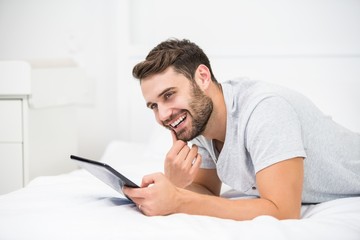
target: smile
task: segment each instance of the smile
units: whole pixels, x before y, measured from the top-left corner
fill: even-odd
[[[177,120],[176,119],[173,123],[169,124],[172,128],[176,128],[178,126],[186,119],[186,115],[182,115],[184,116],[180,116]]]

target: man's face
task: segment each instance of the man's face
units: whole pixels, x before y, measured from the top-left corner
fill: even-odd
[[[192,84],[185,76],[174,71],[173,68],[170,67],[163,72],[141,80],[141,86],[142,92],[148,108],[152,109],[159,124],[169,129],[174,131],[178,139],[185,141],[188,141],[201,134],[204,130],[212,112],[213,106],[212,100],[207,96],[203,92],[196,84]]]

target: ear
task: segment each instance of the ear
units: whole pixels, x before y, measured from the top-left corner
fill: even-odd
[[[195,75],[195,80],[198,85],[202,91],[206,91],[209,86],[212,80],[211,79],[211,75],[210,71],[207,66],[203,65],[205,64],[200,64],[196,70]]]

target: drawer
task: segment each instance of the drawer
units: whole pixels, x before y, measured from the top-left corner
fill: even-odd
[[[0,142],[22,142],[22,100],[18,99],[11,100],[5,99],[0,99]]]
[[[23,187],[23,173],[22,148],[22,144],[18,143],[0,143],[0,194],[4,194],[21,188]]]

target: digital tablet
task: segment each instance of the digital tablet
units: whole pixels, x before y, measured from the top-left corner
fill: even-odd
[[[76,161],[78,165],[82,168],[87,170],[88,171],[93,175],[111,187],[115,190],[120,193],[126,197],[131,201],[133,201],[125,195],[122,191],[123,186],[135,188],[139,188],[139,186],[121,174],[110,166],[108,164],[91,160],[76,156],[72,155],[69,157],[73,160]]]

